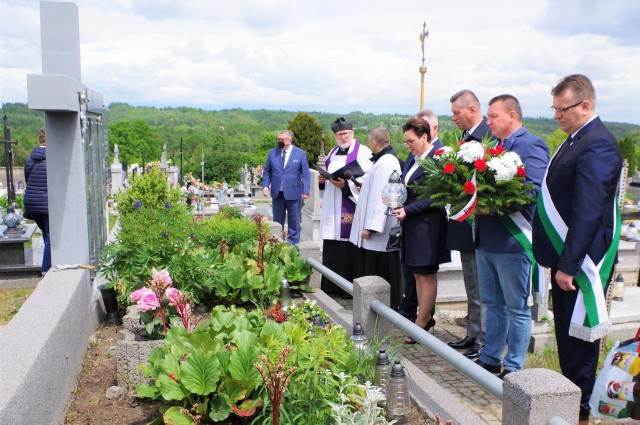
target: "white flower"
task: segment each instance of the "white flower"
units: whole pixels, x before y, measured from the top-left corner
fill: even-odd
[[[523,166],[521,159],[517,153],[515,152],[509,151],[511,152],[505,152],[500,156],[503,160],[507,161],[511,161],[516,167],[520,167]]]
[[[487,167],[492,170],[496,173],[496,182],[508,181],[514,178],[517,174],[517,166],[512,157],[507,157],[501,156],[499,157],[495,157],[487,162]]]
[[[470,141],[461,145],[457,153],[457,157],[461,160],[468,163],[473,163],[475,160],[484,158],[485,153],[484,146],[480,143],[476,141]]]

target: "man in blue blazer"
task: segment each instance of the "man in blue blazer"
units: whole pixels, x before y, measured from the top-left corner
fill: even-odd
[[[281,223],[284,231],[285,216],[288,216],[287,241],[296,246],[300,240],[301,210],[303,199],[307,199],[310,191],[310,173],[306,153],[301,149],[293,145],[293,132],[285,130],[278,133],[278,147],[271,149],[267,158],[262,177],[263,196],[268,196],[271,190],[273,218],[275,222]]]
[[[509,229],[508,224],[519,223],[519,228],[530,233],[535,206],[535,201],[530,204],[513,208],[507,216],[493,215],[478,215],[476,219],[477,228],[476,239],[476,257],[481,302],[486,305],[486,324],[485,347],[476,363],[493,373],[500,373],[499,377],[503,378],[509,373],[523,369],[531,333],[531,312],[528,302],[531,294],[530,281],[532,262],[528,253]],[[499,144],[508,152],[518,153],[526,171],[525,182],[533,184],[534,189],[532,195],[537,196],[549,159],[549,149],[543,140],[529,133],[522,123],[522,112],[519,102],[514,96],[506,94],[494,97],[489,103],[488,124],[494,136],[499,139]],[[503,361],[502,355],[508,339],[508,349]],[[501,373],[502,362],[505,368]]]
[[[449,346],[458,349],[468,349],[462,354],[469,358],[475,360],[480,356],[485,344],[486,313],[486,307],[481,303],[478,288],[476,258],[471,224],[467,221],[458,222],[454,220],[448,220],[447,237],[447,249],[458,250],[460,254],[463,277],[467,298],[467,308],[469,321],[466,336],[458,341],[448,342]],[[486,135],[491,137],[491,131],[487,123],[487,119],[482,116],[481,105],[476,95],[470,90],[465,89],[458,92],[450,98],[451,105],[452,119],[459,129],[463,130],[462,141],[481,141]]]
[[[577,275],[590,263],[599,264],[603,258],[613,256],[606,270],[600,270],[600,276],[605,276],[600,282],[601,289],[610,281],[617,245],[615,238],[615,197],[622,167],[622,159],[619,147],[614,137],[597,116],[595,110],[595,91],[591,82],[586,76],[577,74],[564,77],[552,91],[554,116],[560,128],[570,136],[559,148],[550,163],[541,193],[533,223],[533,253],[539,264],[551,268],[552,297],[556,339],[562,373],[582,390],[579,418],[587,423],[590,410],[589,401],[595,381],[599,352],[599,336],[605,334],[606,330],[589,338],[573,332],[572,316],[577,303],[579,293],[592,287],[597,288],[596,284],[583,286]],[[552,244],[551,235],[563,225],[565,234],[564,243],[559,247]],[[603,325],[608,325],[605,306]],[[555,207],[556,214],[552,213],[551,204]],[[611,245],[610,255],[605,255]]]

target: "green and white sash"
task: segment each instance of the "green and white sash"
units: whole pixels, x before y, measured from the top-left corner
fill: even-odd
[[[534,258],[532,246],[532,228],[531,224],[519,211],[508,216],[502,217],[502,222],[513,237],[521,246],[531,262],[530,285],[530,293],[533,298],[533,303],[541,305],[544,301],[544,297],[546,288],[543,269]]]
[[[618,202],[614,202],[613,218],[614,222],[614,234],[610,245],[601,261],[596,265],[588,255],[585,256],[580,270],[574,279],[578,286],[578,294],[573,312],[568,335],[587,341],[592,342],[611,332],[611,323],[608,317],[605,298],[604,289],[612,269],[617,251],[620,237],[621,220],[618,208]],[[558,255],[562,255],[568,228],[558,212],[550,196],[546,183],[546,173],[537,202],[538,213],[546,233]]]

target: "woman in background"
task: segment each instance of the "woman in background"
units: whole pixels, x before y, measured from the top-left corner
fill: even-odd
[[[44,129],[40,129],[39,134],[39,146],[33,149],[26,162],[24,170],[27,185],[24,196],[24,206],[25,210],[35,222],[42,232],[44,243],[44,250],[42,262],[42,272],[43,276],[51,268],[51,254],[49,234],[48,199],[46,152],[46,142]]]

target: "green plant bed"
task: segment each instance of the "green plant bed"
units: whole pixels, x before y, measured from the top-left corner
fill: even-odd
[[[167,334],[163,346],[155,349],[151,352],[144,370],[146,376],[152,379],[152,384],[141,384],[136,387],[138,397],[162,400],[164,404],[161,413],[165,422],[179,424],[206,423],[289,424],[321,424],[334,423],[339,416],[344,423],[387,424],[375,402],[367,404],[365,396],[378,390],[361,384],[371,373],[374,363],[372,354],[357,351],[345,330],[338,326],[312,326],[310,316],[321,312],[313,302],[307,301],[301,304],[292,304],[284,318],[277,307],[248,311],[235,307],[216,307],[208,320],[203,322],[191,333],[182,327],[172,327]],[[363,419],[364,411],[373,416]],[[273,415],[274,407],[278,412],[277,418]]]

